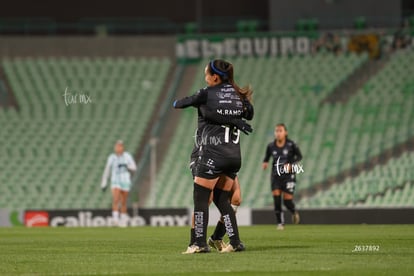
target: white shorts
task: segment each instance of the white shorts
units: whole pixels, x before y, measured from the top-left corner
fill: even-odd
[[[131,187],[131,183],[129,182],[115,182],[117,183],[112,182],[111,185],[111,189],[117,188],[123,191],[129,192]]]

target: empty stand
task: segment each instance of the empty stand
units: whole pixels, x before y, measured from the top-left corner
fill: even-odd
[[[100,193],[100,181],[107,157],[113,150],[113,144],[118,139],[123,139],[129,152],[135,153],[143,135],[171,65],[170,60],[162,58],[51,58],[24,58],[2,59],[2,65],[18,102],[19,110],[11,109],[0,109],[1,140],[4,144],[0,147],[1,187],[0,207],[17,208],[107,208],[111,205],[110,192]],[[67,97],[65,101],[65,90]],[[88,102],[86,95],[90,98]]]
[[[414,186],[414,152],[408,152],[397,158],[391,158],[386,164],[377,166],[372,170],[353,178],[349,178],[339,185],[333,185],[330,189],[317,192],[314,196],[303,198],[300,202],[300,207],[304,208],[343,207],[378,207],[391,206],[405,207],[412,206],[413,202]]]

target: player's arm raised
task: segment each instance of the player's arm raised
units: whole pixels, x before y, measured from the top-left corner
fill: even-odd
[[[191,96],[188,96],[178,100],[173,101],[173,107],[178,109],[190,107],[191,106],[196,107],[202,104],[205,104],[207,100],[207,91],[205,88],[201,89],[195,94]]]

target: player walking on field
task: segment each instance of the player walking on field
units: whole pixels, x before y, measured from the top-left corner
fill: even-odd
[[[240,240],[235,214],[229,200],[234,181],[241,166],[240,139],[240,128],[244,131],[251,131],[250,126],[243,121],[243,99],[252,92],[250,88],[240,88],[234,83],[233,74],[233,65],[223,60],[213,60],[205,67],[205,77],[208,87],[200,90],[194,95],[174,102],[174,108],[184,108],[192,106],[199,108],[201,116],[198,123],[198,133],[200,140],[198,159],[195,165],[194,192],[194,211],[195,225],[194,230],[195,242],[186,253],[201,253],[210,251],[206,241],[208,220],[208,205],[211,192],[213,192],[213,200],[222,215],[225,227],[231,243],[220,252],[228,252],[243,251],[245,247]]]
[[[123,141],[119,140],[115,144],[114,149],[114,153],[110,154],[107,160],[101,183],[102,190],[105,191],[107,187],[107,181],[110,175],[111,177],[112,207],[112,213],[114,224],[125,227],[128,219],[127,210],[127,200],[131,185],[131,172],[136,171],[136,164],[130,153],[124,151],[124,146]],[[120,212],[121,214],[119,219]]]
[[[300,221],[299,213],[296,211],[293,199],[296,183],[296,174],[298,166],[294,164],[302,159],[302,155],[298,146],[292,140],[288,139],[288,134],[286,126],[283,124],[277,124],[274,132],[275,140],[268,144],[262,166],[264,170],[267,169],[270,157],[273,157],[273,161],[271,173],[271,186],[274,203],[274,209],[278,225],[277,230],[284,230],[284,220],[282,208],[282,192],[283,194],[283,201],[286,208],[291,212],[293,223],[298,224]]]

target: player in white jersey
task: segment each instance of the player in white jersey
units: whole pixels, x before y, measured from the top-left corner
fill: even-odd
[[[126,226],[126,222],[128,217],[127,212],[127,199],[131,186],[131,172],[136,171],[136,164],[130,153],[124,151],[124,146],[123,141],[119,140],[115,143],[114,149],[114,153],[110,154],[107,160],[105,169],[102,178],[101,187],[104,192],[107,186],[107,180],[111,174],[111,188],[113,200],[112,201],[112,214],[115,225]],[[121,205],[121,215],[119,220],[119,205]]]

